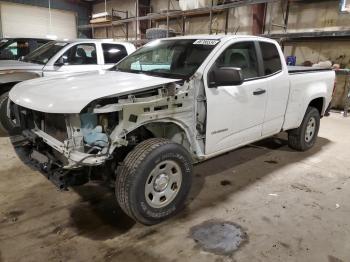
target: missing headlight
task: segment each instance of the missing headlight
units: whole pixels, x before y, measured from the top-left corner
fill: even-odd
[[[98,114],[89,113],[85,113],[80,115],[81,123],[81,128],[84,138],[84,142],[90,146],[94,146],[103,147],[107,146],[109,142],[108,136],[112,131],[118,123],[118,113]]]

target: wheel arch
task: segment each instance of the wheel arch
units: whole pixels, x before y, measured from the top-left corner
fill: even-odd
[[[192,136],[189,127],[179,121],[171,119],[167,120],[161,119],[163,120],[158,120],[150,121],[143,123],[127,133],[126,137],[139,132],[143,129],[149,131],[153,138],[165,138],[180,144],[186,148],[190,154],[192,154],[191,145],[191,138]]]
[[[313,98],[309,103],[308,106],[316,108],[318,110],[320,114],[320,116],[323,116],[324,112],[326,108],[325,107],[325,101],[326,101],[325,97],[315,97],[317,98]]]

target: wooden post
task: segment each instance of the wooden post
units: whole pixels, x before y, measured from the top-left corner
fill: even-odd
[[[209,34],[212,34],[212,18],[213,14],[212,10],[213,4],[213,0],[211,1],[210,12],[209,27]]]
[[[135,41],[137,41],[138,35],[138,16],[139,2],[140,1],[136,0],[135,17],[136,17],[135,26]]]
[[[167,16],[166,18],[167,18],[166,22],[167,20],[167,37],[169,37],[169,14],[170,4],[170,0],[168,0],[167,9],[167,14],[166,12]]]
[[[259,35],[263,34],[264,21],[264,17],[265,13],[266,5],[265,3],[261,4],[257,4],[252,6],[253,19],[252,32],[253,35]]]
[[[129,25],[128,21],[127,23],[126,21],[125,26],[126,26],[125,30],[126,34],[125,32],[126,36],[126,40],[128,40],[129,34],[129,29],[128,31]],[[126,19],[128,19],[128,11],[126,11]]]
[[[226,36],[228,31],[228,26],[229,12],[230,9],[226,9],[225,20],[225,29],[224,30]]]
[[[272,28],[272,24],[273,18],[272,20],[273,14],[273,6],[274,2],[270,2],[269,5],[270,5],[269,12],[270,17],[269,18],[269,22],[268,35],[272,34],[271,33]]]
[[[185,21],[186,23],[186,18],[183,14],[182,19],[182,34],[184,37],[186,29]]]
[[[348,112],[350,103],[350,73],[348,72],[346,76],[345,90],[346,98],[344,106],[344,112],[343,116],[346,117],[348,116]]]

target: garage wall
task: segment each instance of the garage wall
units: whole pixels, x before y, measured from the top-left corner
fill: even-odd
[[[53,9],[72,12],[76,14],[76,20],[78,25],[85,25],[89,23],[91,11],[92,8],[91,3],[82,1],[74,0],[51,0],[51,8]],[[0,2],[10,3],[17,4],[23,4],[32,6],[48,8],[48,0],[1,0]],[[80,29],[78,33],[78,37],[81,38],[91,37],[91,30],[87,29]],[[1,35],[1,26],[0,28],[0,37]]]
[[[228,32],[234,33],[236,31],[240,34],[251,34],[252,20],[252,13],[251,6],[246,6],[229,10],[229,17]],[[186,34],[207,34],[209,31],[209,15],[205,16],[188,18],[186,21]],[[107,2],[107,10],[110,12],[112,8],[120,10],[129,10],[129,17],[135,16],[135,1],[112,0]],[[107,31],[105,28],[95,28],[94,31],[97,38],[113,37],[118,38],[123,38],[125,34],[124,31],[124,27],[120,26],[114,26],[113,31],[109,27]],[[213,33],[223,33],[225,25],[225,13],[213,15],[213,25],[212,27]],[[167,1],[161,0],[151,0],[152,12],[160,12],[167,9]],[[176,31],[181,33],[182,27],[181,20],[170,20],[170,27]],[[99,3],[94,5],[93,6],[93,13],[104,12],[104,3]],[[135,23],[129,23],[129,33],[130,39],[134,38],[135,32]],[[171,9],[179,9],[178,1],[172,1]],[[153,26],[165,26],[167,21],[160,21]]]
[[[4,3],[0,3],[1,13],[1,24],[3,37],[38,37],[45,38],[48,34],[55,35],[59,38],[62,39],[66,38],[73,39],[77,37],[76,14],[73,12],[51,9],[52,23],[52,28],[50,28],[48,8],[39,7],[21,4]],[[31,15],[24,15],[29,14]]]
[[[288,28],[288,33],[323,31],[329,31],[350,30],[350,14],[339,13],[339,1],[335,0],[331,1],[313,1],[310,3],[302,3],[292,2],[290,5]],[[340,64],[342,68],[350,68],[350,52],[349,48],[350,44],[349,40],[338,41],[333,39],[318,39],[320,40],[299,41],[289,42],[285,43],[285,48],[284,50],[285,56],[293,55],[297,57],[297,64],[301,64],[306,61],[310,61],[312,63],[316,63],[327,60]],[[334,98],[332,102],[333,108],[343,109],[346,95],[345,92],[345,80],[344,76],[337,76],[337,87]],[[275,24],[283,24],[283,18],[281,4],[275,3],[273,7],[272,17]],[[271,33],[283,33],[282,29],[277,27],[273,27]],[[269,3],[266,22],[270,17],[269,9]],[[266,29],[265,33],[267,33],[267,28],[268,24],[266,23]]]
[[[302,3],[292,2],[290,5],[288,28],[288,33],[304,32],[329,31],[350,30],[350,15],[341,13],[339,11],[339,1],[333,1],[324,1],[308,3]],[[350,52],[347,50],[350,43],[350,41],[337,41],[333,40],[322,40],[303,42],[286,42],[285,55],[296,55],[298,64],[308,61],[315,63],[326,60],[330,60],[340,64],[344,67],[350,67]],[[283,18],[281,4],[275,3],[273,6],[272,18],[274,23],[279,24],[283,24]],[[277,27],[273,27],[271,33],[283,33],[282,29]],[[266,21],[268,22],[270,17],[269,7],[269,3]],[[265,29],[265,33],[267,33],[268,24],[266,23]]]
[[[94,37],[97,38],[125,38],[125,26],[114,26],[112,31],[112,28],[94,28]],[[126,1],[116,0],[107,1],[107,10],[109,13],[113,9],[121,10],[126,11],[127,9],[129,17],[135,17],[136,8],[135,7],[135,1]],[[105,6],[103,2],[93,5],[92,13],[99,13],[105,11]],[[133,39],[135,34],[135,29],[136,23],[128,23],[129,39]]]
[[[78,2],[77,0],[51,0],[51,8],[59,10],[71,11],[77,14],[78,25],[83,25],[88,24],[91,11],[91,6],[88,2],[84,3],[83,1]],[[48,0],[2,0],[1,2],[13,3],[30,5],[33,6],[44,7],[48,8]]]
[[[350,15],[339,12],[339,0],[332,0],[330,1],[310,1],[308,4],[306,0],[301,3],[295,2],[290,2],[290,8],[288,26],[288,32],[292,33],[297,32],[329,31],[343,30],[350,29]],[[277,24],[283,24],[283,19],[281,3],[274,3],[269,5],[268,3],[266,23],[266,33],[267,31],[267,26],[270,16],[269,7],[273,4],[273,10],[272,14],[273,22]],[[272,33],[279,33],[283,32],[282,28],[273,27]]]

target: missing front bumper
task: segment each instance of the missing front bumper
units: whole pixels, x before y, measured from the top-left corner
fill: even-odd
[[[65,144],[50,136],[41,130],[34,129],[29,131],[27,130],[23,132],[24,137],[29,140],[34,144],[38,143],[38,140],[41,140],[40,143],[44,143],[56,151],[57,153],[62,155],[66,160],[62,168],[67,170],[79,168],[85,166],[98,166],[104,164],[106,160],[110,157],[106,154],[89,154],[85,153],[72,149],[67,149]]]

